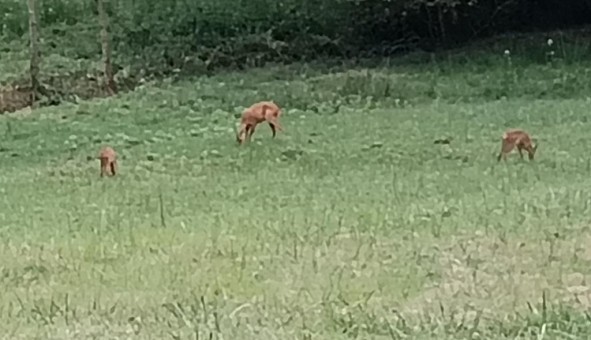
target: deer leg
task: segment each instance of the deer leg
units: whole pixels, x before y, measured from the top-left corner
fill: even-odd
[[[253,133],[254,135],[255,130],[255,126],[249,125],[247,129],[248,139],[250,142],[252,138]]]
[[[100,161],[100,177],[104,177],[104,174],[106,170],[106,167],[105,160],[101,158]]]
[[[270,126],[273,132],[273,137],[275,137],[276,133],[277,130],[282,131],[283,131],[283,129],[280,125],[276,117],[268,116],[270,117],[266,117],[266,119]]]
[[[276,128],[274,124],[270,122],[269,121],[269,125],[272,131],[272,137],[275,138],[276,134]]]
[[[499,162],[500,161],[502,157],[506,162],[507,158],[507,155],[513,150],[514,146],[514,144],[510,144],[505,142],[503,142],[501,151],[497,158]]]
[[[502,158],[505,161],[507,161],[507,157],[508,153],[501,151],[498,156],[497,159],[499,162]]]

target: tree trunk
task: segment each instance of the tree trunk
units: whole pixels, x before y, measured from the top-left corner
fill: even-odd
[[[30,70],[31,92],[31,105],[34,105],[40,94],[41,88],[39,80],[40,64],[41,55],[40,54],[39,41],[40,39],[39,34],[38,19],[37,0],[27,0],[27,3],[29,15],[29,25],[30,47]]]
[[[104,4],[104,0],[97,0],[97,6],[99,18],[100,26],[101,26],[100,35],[104,68],[104,80],[106,89],[109,95],[113,95],[117,93],[117,86],[114,80],[111,57],[111,47],[109,35],[109,28],[108,17],[105,8]]]

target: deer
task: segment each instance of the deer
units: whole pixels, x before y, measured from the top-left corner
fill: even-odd
[[[102,148],[99,154],[98,158],[100,161],[100,177],[104,177],[105,174],[109,175],[109,171],[111,176],[115,176],[117,171],[116,172],[117,164],[117,155],[113,148],[107,146]]]
[[[501,151],[496,159],[499,161],[502,159],[506,160],[509,153],[516,147],[522,159],[523,159],[523,149],[528,153],[528,157],[530,161],[534,160],[534,156],[536,152],[538,146],[537,144],[533,145],[531,138],[528,133],[521,129],[509,129],[505,131],[502,137],[502,144]]]
[[[274,102],[268,101],[262,101],[256,103],[245,109],[242,113],[239,129],[236,135],[237,142],[242,145],[247,139],[250,140],[255,131],[257,125],[264,122],[268,123],[272,131],[272,138],[275,138],[277,131],[283,131],[283,128],[279,124],[278,119],[282,112],[280,108]]]

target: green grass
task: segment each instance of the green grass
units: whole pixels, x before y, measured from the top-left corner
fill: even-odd
[[[514,72],[499,61],[490,69],[476,63],[448,70],[444,64],[350,70],[299,65],[221,74],[215,77],[150,84],[119,97],[21,112],[0,117],[0,259],[0,333],[7,339],[511,339],[515,338],[582,339],[591,336],[589,282],[591,271],[591,236],[588,225],[591,206],[591,162],[589,158],[589,103],[584,65],[531,65]],[[285,108],[281,120],[286,131],[273,140],[268,126],[258,128],[253,143],[239,148],[233,138],[239,112],[254,101],[272,98]],[[514,153],[507,162],[496,163],[502,132],[508,127],[521,127],[532,133],[540,146],[534,162],[522,161]],[[99,179],[98,148],[110,143],[121,155],[119,176]],[[433,144],[437,138],[453,138],[450,145]]]

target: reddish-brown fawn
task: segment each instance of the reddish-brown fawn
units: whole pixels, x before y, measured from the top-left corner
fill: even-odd
[[[237,142],[240,144],[244,143],[246,139],[250,140],[255,131],[256,126],[261,123],[267,122],[271,128],[274,139],[277,130],[282,131],[283,129],[279,124],[278,119],[282,111],[275,103],[268,101],[263,101],[254,104],[243,111],[239,129],[236,135]]]
[[[528,133],[523,130],[519,129],[509,129],[503,134],[502,139],[502,144],[501,151],[497,158],[499,162],[502,159],[506,160],[509,153],[516,147],[522,159],[523,159],[523,150],[527,151],[529,160],[533,160],[537,149],[537,144],[533,145],[531,138]]]

